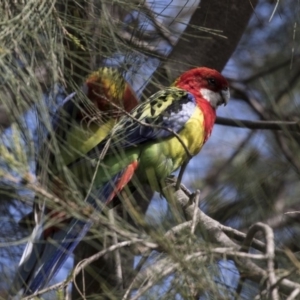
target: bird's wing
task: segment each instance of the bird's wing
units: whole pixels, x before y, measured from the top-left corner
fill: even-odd
[[[190,93],[184,90],[176,88],[168,88],[158,92],[152,96],[145,102],[141,104],[132,111],[130,115],[128,114],[122,118],[114,128],[108,137],[100,143],[93,149],[86,154],[90,159],[98,158],[101,153],[109,141],[108,153],[117,149],[125,149],[131,147],[136,147],[146,142],[158,141],[176,135],[184,126],[193,114],[197,106],[196,104],[195,97]],[[77,163],[78,161],[73,162]]]

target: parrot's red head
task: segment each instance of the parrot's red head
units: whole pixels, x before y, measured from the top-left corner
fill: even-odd
[[[110,117],[122,114],[118,107],[128,112],[132,110],[138,103],[138,100],[134,92],[130,86],[125,80],[120,72],[115,68],[107,67],[103,67],[89,75],[86,80],[84,84],[82,89],[84,93],[87,97],[100,112],[107,112]],[[88,113],[91,114],[91,110],[87,108]],[[85,107],[89,105],[88,103],[85,103]]]
[[[211,106],[215,109],[222,104],[226,105],[228,102],[230,94],[227,80],[216,70],[204,67],[199,67],[190,70],[184,73],[175,81],[174,86],[181,88],[190,92],[195,96],[197,100],[203,99],[209,102]]]
[[[216,118],[216,108],[222,104],[226,105],[228,102],[230,96],[228,84],[227,80],[216,70],[204,67],[199,67],[190,70],[184,73],[175,81],[173,85],[177,87],[185,90],[193,94],[198,105],[204,115],[205,141],[208,139],[211,134]]]

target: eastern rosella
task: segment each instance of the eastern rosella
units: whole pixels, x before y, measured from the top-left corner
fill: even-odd
[[[54,130],[56,140],[57,140],[62,158],[65,165],[69,164],[86,153],[99,143],[110,131],[115,124],[117,119],[123,114],[123,110],[130,112],[138,103],[137,97],[130,86],[124,79],[121,73],[115,68],[103,67],[89,75],[84,84],[82,90],[84,97],[78,95],[77,99],[73,97],[69,97],[68,101],[63,105],[63,109],[58,113],[55,121]],[[55,163],[52,160],[49,167],[53,168]],[[45,145],[47,149],[50,145]],[[55,151],[52,156],[56,155]],[[61,164],[57,161],[56,164]]]
[[[152,188],[160,192],[162,182],[173,172],[198,153],[211,134],[216,117],[216,109],[219,105],[228,103],[229,97],[229,90],[227,81],[218,71],[206,68],[196,68],[182,74],[171,87],[157,92],[146,101],[138,106],[128,115],[123,116],[106,138],[86,154],[86,158],[79,158],[69,165],[70,170],[75,174],[74,178],[79,178],[80,174],[84,171],[80,181],[88,186],[92,182],[92,187],[86,198],[87,211],[93,211],[88,219],[79,219],[73,218],[64,231],[61,230],[56,240],[59,241],[59,247],[55,247],[47,253],[47,260],[43,262],[39,269],[35,269],[31,274],[25,294],[33,293],[45,285],[60,267],[89,229],[93,223],[92,219],[95,219],[104,206],[109,204],[119,193],[127,185],[149,184]],[[99,161],[103,151],[107,154]]]
[[[65,171],[64,168],[77,159],[81,157],[103,140],[109,133],[118,120],[124,112],[132,110],[138,103],[138,99],[128,83],[124,79],[121,73],[115,68],[103,67],[89,75],[85,81],[82,88],[82,93],[73,93],[65,99],[61,107],[55,115],[53,123],[53,132],[55,137],[49,135],[43,145],[39,155],[39,159],[36,174],[40,177],[41,185],[49,190],[55,195],[63,199],[65,195],[63,191],[66,186],[67,181],[64,175]],[[13,292],[18,291],[23,285],[26,292],[26,285],[30,282],[32,274],[41,262],[43,253],[47,254],[47,248],[42,249],[40,245],[37,248],[37,242],[44,239],[53,238],[52,235],[59,230],[60,221],[69,222],[64,213],[58,210],[54,205],[52,210],[44,201],[36,197],[34,207],[34,211],[21,220],[21,225],[26,223],[33,224],[35,219],[36,225],[30,240],[24,252],[19,265],[18,273],[15,278],[12,288]],[[44,229],[47,217],[52,225]]]

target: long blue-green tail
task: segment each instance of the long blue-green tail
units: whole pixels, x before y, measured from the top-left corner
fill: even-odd
[[[10,291],[10,295],[31,295],[35,293],[39,290],[45,287],[61,268],[64,263],[72,254],[75,248],[84,237],[91,227],[93,223],[91,220],[80,220],[72,218],[68,225],[67,225],[62,229],[53,233],[51,237],[46,239],[45,241],[44,234],[43,224],[37,224],[33,231],[31,238],[25,249]],[[107,199],[111,199],[111,195],[115,194],[115,186],[121,176],[122,178],[123,171],[115,175],[110,181],[97,191],[97,202],[95,197],[89,197],[88,202],[92,205],[95,210],[95,214],[101,212],[103,205],[99,205],[98,201],[99,199],[104,206],[107,202]]]

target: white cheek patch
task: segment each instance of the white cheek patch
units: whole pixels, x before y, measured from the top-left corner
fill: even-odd
[[[216,92],[212,91],[208,89],[202,88],[204,89],[200,89],[200,92],[204,99],[205,99],[210,103],[212,107],[217,108],[220,103],[222,102],[222,98],[220,94]]]

